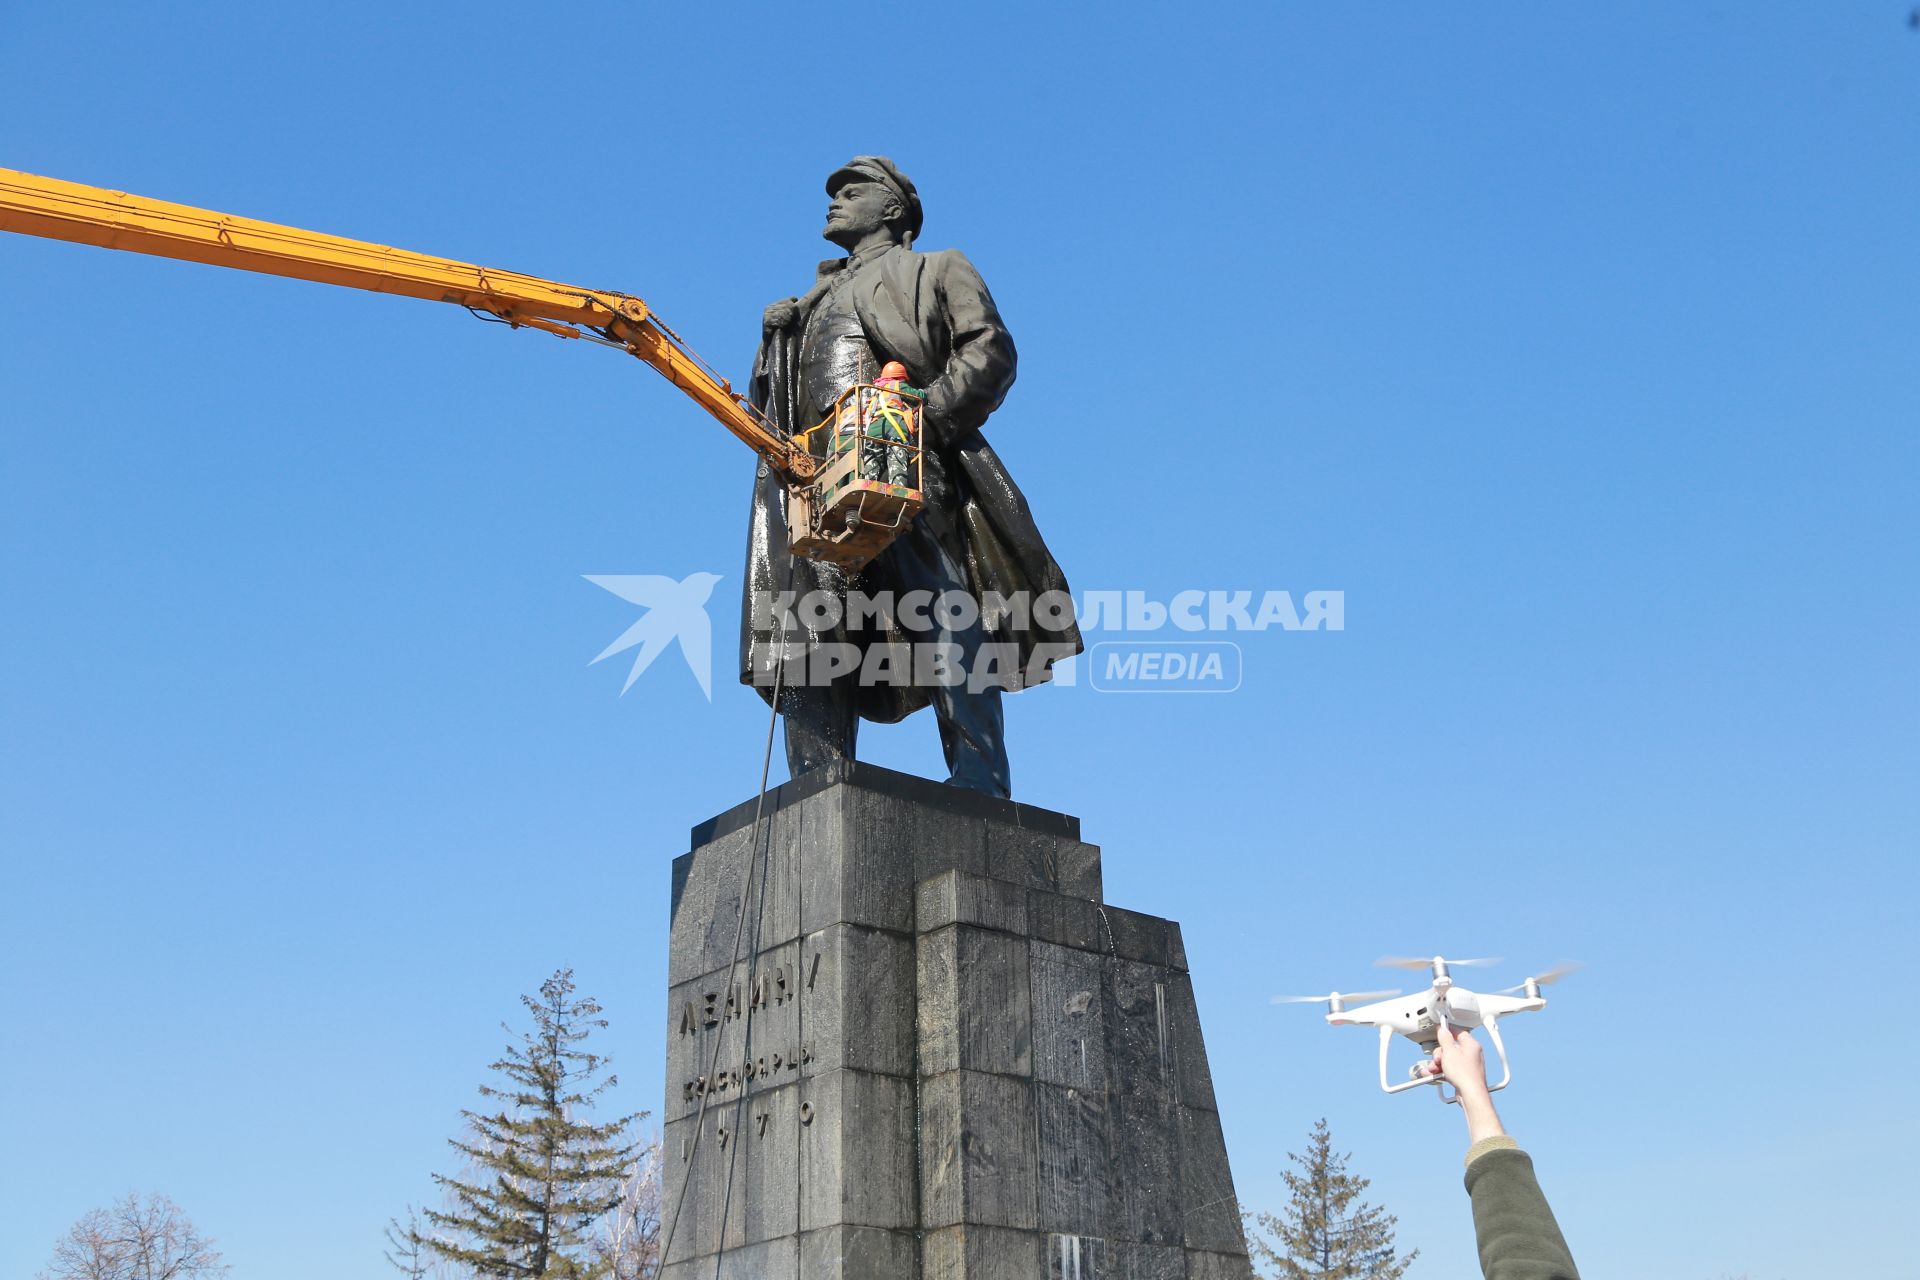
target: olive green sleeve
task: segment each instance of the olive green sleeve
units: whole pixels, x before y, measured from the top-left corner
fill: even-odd
[[[1578,1280],[1577,1269],[1551,1210],[1537,1182],[1530,1157],[1509,1140],[1502,1144],[1489,1140],[1470,1151],[1465,1182],[1471,1200],[1481,1265],[1486,1280]]]

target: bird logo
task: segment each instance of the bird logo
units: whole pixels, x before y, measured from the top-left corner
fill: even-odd
[[[589,581],[646,611],[588,665],[639,646],[621,693],[625,693],[656,658],[677,640],[683,656],[706,698],[711,702],[711,627],[706,605],[721,575],[698,571],[679,581],[660,575],[582,575]]]

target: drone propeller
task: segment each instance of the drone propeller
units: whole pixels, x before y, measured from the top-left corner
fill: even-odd
[[[1551,985],[1583,967],[1580,962],[1563,962],[1513,987],[1507,989],[1501,994],[1510,994],[1524,991],[1531,984],[1537,986]]]
[[[1411,957],[1385,956],[1376,962],[1377,967],[1389,967],[1413,970],[1431,969],[1435,962],[1435,957]],[[1483,967],[1498,964],[1500,960],[1495,958],[1454,959],[1441,957],[1439,961],[1449,967]]]
[[[1367,992],[1336,992],[1318,996],[1272,996],[1271,1004],[1316,1003],[1329,1003],[1335,1000],[1343,1001],[1366,1002],[1388,998],[1400,994],[1399,989]]]

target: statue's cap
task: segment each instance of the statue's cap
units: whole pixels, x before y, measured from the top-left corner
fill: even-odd
[[[907,214],[907,240],[909,244],[919,235],[923,220],[922,205],[914,184],[886,156],[857,156],[834,171],[828,178],[824,187],[831,197],[848,182],[865,181],[877,183],[889,189],[900,201]]]

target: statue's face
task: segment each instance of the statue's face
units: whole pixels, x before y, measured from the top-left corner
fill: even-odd
[[[899,211],[898,200],[889,189],[879,183],[856,181],[843,184],[831,199],[822,238],[844,246],[851,245],[887,226],[889,214],[897,216]]]

